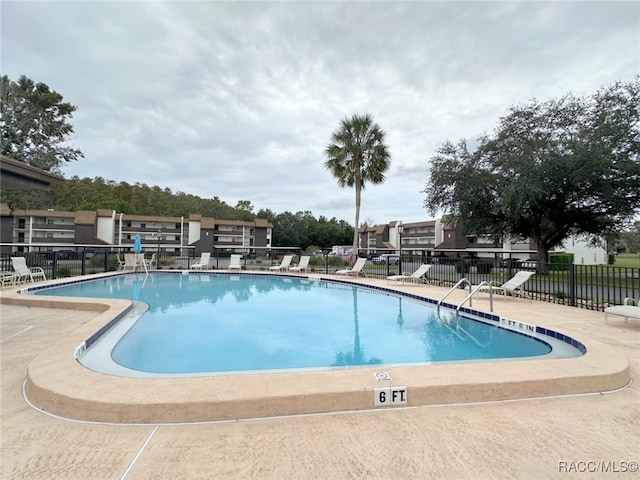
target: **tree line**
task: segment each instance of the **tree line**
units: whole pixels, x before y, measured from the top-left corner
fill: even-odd
[[[170,189],[138,183],[116,182],[98,177],[93,179],[74,176],[60,185],[53,186],[49,191],[39,190],[28,191],[16,190],[3,190],[0,194],[0,200],[12,209],[52,209],[60,211],[111,209],[119,213],[140,215],[170,217],[187,217],[194,213],[217,219],[252,221],[256,218],[267,219],[273,226],[272,246],[293,246],[305,249],[311,246],[322,248],[329,248],[334,245],[348,245],[351,241],[355,229],[345,221],[321,216],[317,218],[309,211],[292,213],[288,211],[276,213],[269,209],[261,209],[255,213],[251,201],[241,200],[233,207],[216,196],[212,198],[205,198],[181,192],[174,192]]]

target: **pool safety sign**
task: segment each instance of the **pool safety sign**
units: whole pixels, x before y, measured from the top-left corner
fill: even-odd
[[[523,322],[516,320],[509,319],[501,316],[500,321],[500,326],[507,329],[532,335],[536,333],[536,326],[534,325]]]
[[[388,387],[374,388],[374,406],[377,407],[382,406],[407,405],[407,386],[394,386],[392,387]]]

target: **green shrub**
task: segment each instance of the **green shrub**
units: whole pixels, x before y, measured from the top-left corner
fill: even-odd
[[[58,266],[56,274],[57,278],[70,277],[72,276],[70,267],[66,265],[62,265]]]
[[[611,253],[607,255],[607,264],[609,265],[613,265],[615,264],[616,256],[615,254]]]
[[[562,270],[569,270],[571,265],[573,264],[574,257],[574,253],[563,253],[561,254],[551,254],[549,258],[549,270],[561,271]]]
[[[334,267],[339,267],[341,268],[349,265],[349,262],[348,262],[341,257],[336,255],[337,256],[328,256],[328,265]]]
[[[107,256],[107,267],[105,270],[105,257],[104,253],[97,253],[89,260],[88,264],[92,269],[108,271],[116,271],[119,266],[119,262],[116,254],[109,253]]]
[[[325,264],[325,257],[317,256],[312,256],[309,261],[309,265],[312,266],[324,266]]]

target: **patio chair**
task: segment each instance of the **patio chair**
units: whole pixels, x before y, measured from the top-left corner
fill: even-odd
[[[431,264],[422,264],[416,271],[409,275],[397,275],[387,276],[387,281],[395,281],[415,283],[421,283],[428,284],[428,279],[427,281],[426,275],[431,268]]]
[[[128,270],[135,271],[138,266],[144,266],[144,263],[141,263],[140,259],[138,258],[138,254],[130,253],[124,253],[124,263],[122,266],[122,270],[124,271]]]
[[[344,269],[334,272],[339,275],[351,275],[360,276],[358,275],[367,276],[362,270],[367,260],[366,258],[359,257],[354,265],[351,269]]]
[[[282,260],[282,261],[279,266],[274,266],[270,267],[271,272],[272,271],[285,271],[289,269],[290,267],[291,262],[293,258],[293,255],[285,255]]]
[[[627,323],[629,318],[640,319],[640,300],[638,301],[631,298],[625,298],[622,305],[617,305],[604,308],[605,318],[605,323],[608,322],[608,315],[611,314],[618,315],[624,317],[624,322]]]
[[[529,295],[522,287],[530,278],[530,277],[536,273],[532,271],[519,271],[509,280],[501,285],[496,285],[490,284],[477,287],[478,291],[487,291],[490,289],[493,291],[504,293],[506,299],[506,295],[518,296],[532,300]]]
[[[229,270],[239,270],[242,268],[241,261],[241,255],[237,254],[231,254],[230,259],[228,267]]]
[[[145,267],[155,269],[157,268],[157,257],[155,253],[153,255],[152,253],[151,259],[147,260],[148,259],[143,259],[145,266]]]
[[[11,257],[12,265],[15,272],[15,276],[14,280],[16,284],[25,281],[35,282],[37,279],[46,280],[46,276],[44,270],[39,267],[33,267],[29,268],[26,263],[26,259],[23,257]]]
[[[209,252],[203,252],[200,257],[200,260],[196,263],[191,265],[190,269],[203,269],[208,267],[209,266],[211,253]]]
[[[116,254],[116,256],[118,263],[118,270],[123,270],[124,268],[125,262],[124,258],[121,258],[120,254]]]
[[[309,271],[309,266],[310,256],[302,256],[301,255],[299,264],[296,266],[290,267],[289,270],[291,272],[298,272],[305,271],[305,272]]]

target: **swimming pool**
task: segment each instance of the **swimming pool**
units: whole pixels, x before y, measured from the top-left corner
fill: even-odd
[[[158,423],[228,421],[289,415],[329,413],[362,410],[509,400],[513,399],[604,392],[624,387],[630,380],[629,363],[618,351],[584,336],[582,323],[571,308],[525,301],[501,301],[495,306],[500,316],[488,312],[488,297],[477,298],[477,310],[463,308],[465,316],[478,317],[491,324],[528,333],[552,345],[550,354],[514,359],[436,362],[400,365],[375,364],[361,367],[337,367],[252,372],[245,374],[155,374],[127,369],[111,361],[111,348],[107,348],[96,369],[81,363],[101,346],[102,340],[124,327],[118,338],[122,337],[136,320],[143,302],[130,302],[148,286],[141,282],[136,289],[130,279],[144,280],[144,276],[128,273],[107,273],[84,278],[62,279],[3,293],[2,303],[55,309],[60,312],[80,310],[90,312],[86,322],[47,345],[30,361],[23,389],[25,399],[38,410],[66,418],[102,422],[129,423]],[[434,304],[449,289],[436,286],[401,286],[372,278],[346,279],[341,277],[310,274],[309,278],[297,276],[308,282],[329,280],[337,284],[370,288],[382,294],[397,292],[403,294],[403,313],[407,298]],[[34,295],[54,285],[73,284],[108,277],[124,277],[128,280],[117,287],[127,294],[127,300]],[[191,276],[199,273],[168,271],[157,274]],[[451,294],[452,301],[461,301],[466,295],[462,291]],[[127,372],[104,371],[105,362]],[[254,272],[242,272],[237,275],[258,275]],[[365,353],[370,354],[370,347],[364,344]],[[296,275],[288,275],[281,280],[293,279]]]
[[[579,356],[581,352],[552,337],[533,332],[525,334],[498,327],[500,318],[489,316],[481,319],[459,316],[453,311],[437,308],[423,299],[398,295],[385,289],[357,286],[346,283],[312,278],[247,274],[215,274],[186,272],[144,274],[129,274],[38,290],[39,295],[121,298],[149,304],[148,311],[141,316],[131,315],[98,339],[90,339],[82,350],[81,362],[90,368],[108,373],[127,376],[147,376],[248,373],[348,367],[410,365],[460,361],[478,361],[532,357],[547,355]]]

